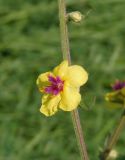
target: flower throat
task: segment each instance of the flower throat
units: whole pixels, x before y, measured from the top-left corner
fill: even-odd
[[[59,76],[54,77],[54,76],[49,75],[48,78],[48,79],[50,83],[50,85],[46,87],[45,86],[44,92],[48,94],[56,95],[60,93],[62,90],[63,92],[64,81],[61,80]]]

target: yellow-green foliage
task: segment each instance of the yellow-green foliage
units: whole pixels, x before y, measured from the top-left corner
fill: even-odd
[[[41,104],[39,100],[41,96],[38,93],[36,85],[36,78],[40,73],[51,69],[62,61],[59,32],[58,9],[57,0],[0,0],[0,160],[80,160],[79,153],[76,146],[76,142],[70,115],[69,113],[61,112],[55,116],[50,118],[47,118],[40,114],[39,109]],[[91,107],[92,105],[92,110],[86,111],[81,108],[79,108],[82,123],[85,129],[85,136],[88,149],[92,160],[97,160],[98,158],[99,148],[103,146],[106,134],[115,128],[121,113],[120,111],[110,111],[105,108],[104,95],[108,90],[110,83],[119,78],[125,79],[125,12],[125,0],[85,0],[67,0],[68,7],[68,11],[78,10],[85,14],[90,10],[92,11],[81,24],[75,24],[70,22],[69,27],[72,61],[73,63],[83,65],[89,73],[89,81],[82,93],[84,93],[83,99]],[[124,149],[125,145],[125,134],[123,133],[119,141],[117,148],[118,152],[122,156],[121,160],[125,159]],[[96,104],[93,106],[93,97],[96,97]]]

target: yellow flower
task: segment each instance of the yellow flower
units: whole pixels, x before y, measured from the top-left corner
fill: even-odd
[[[75,109],[79,104],[81,100],[81,96],[79,92],[81,86],[86,83],[88,79],[88,75],[86,71],[80,66],[76,65],[68,66],[68,61],[64,60],[59,66],[55,67],[53,71],[51,72],[47,72],[39,75],[36,82],[40,92],[43,93],[42,101],[42,105],[40,109],[40,112],[47,116],[49,116],[53,115],[57,112],[59,108],[64,111],[71,111]]]
[[[116,81],[116,82],[112,87],[113,91],[109,93],[106,94],[105,99],[107,101],[113,104],[114,107],[112,108],[116,108],[121,107],[120,105],[122,104],[123,105],[121,106],[125,105],[125,82],[123,81],[124,82],[120,81]]]

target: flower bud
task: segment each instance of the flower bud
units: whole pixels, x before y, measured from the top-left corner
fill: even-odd
[[[115,150],[111,150],[108,157],[108,160],[113,160],[117,158],[118,156],[118,152]]]
[[[118,82],[114,84],[113,87],[113,91],[108,93],[105,95],[105,99],[106,101],[118,104],[120,104],[124,105],[125,99],[125,82],[117,81]]]
[[[72,21],[77,23],[81,22],[81,21],[83,17],[83,16],[79,11],[75,11],[68,14],[68,20],[72,20]]]

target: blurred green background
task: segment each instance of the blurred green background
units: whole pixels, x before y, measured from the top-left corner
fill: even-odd
[[[41,96],[38,91],[36,85],[36,79],[39,74],[47,71],[59,64],[62,60],[60,41],[58,13],[58,0],[0,0],[0,160],[80,160],[79,153],[76,143],[73,127],[72,125],[70,113],[64,112],[58,112],[55,116],[48,118],[38,112],[41,104]],[[121,114],[121,110],[108,110],[105,106],[104,96],[106,92],[110,90],[110,84],[117,79],[124,79],[125,73],[125,16],[124,12],[125,8],[125,1],[123,0],[70,0],[66,0],[67,4],[67,11],[73,11],[78,10],[85,14],[91,10],[90,14],[84,20],[81,24],[69,23],[69,32],[71,49],[72,63],[75,64],[83,65],[89,73],[89,81],[81,90],[83,95],[83,99],[91,109],[89,110],[84,110],[84,104],[79,108],[81,120],[83,127],[88,150],[89,151],[91,160],[98,160],[99,149],[103,147],[106,135],[115,128],[119,120]],[[125,160],[125,129],[120,138],[116,148],[119,154],[119,160]],[[96,97],[96,100],[94,104],[94,97]]]

